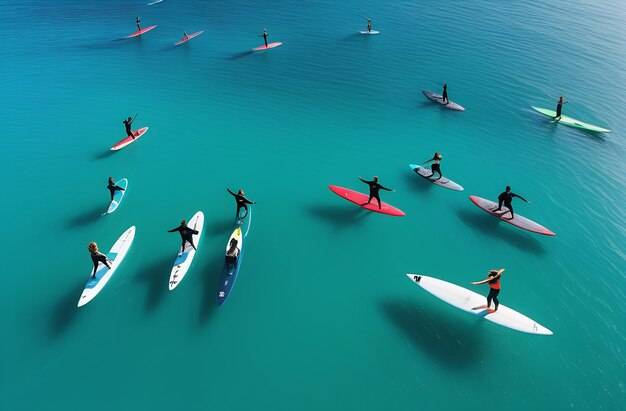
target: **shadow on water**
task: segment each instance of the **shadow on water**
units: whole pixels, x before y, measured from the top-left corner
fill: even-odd
[[[52,338],[57,338],[67,330],[76,316],[79,309],[77,306],[78,301],[84,288],[84,284],[81,283],[81,280],[77,280],[77,285],[66,292],[54,307],[51,308],[52,315],[50,321],[50,334]]]
[[[513,226],[509,227],[503,227],[503,225],[510,225],[505,222],[503,222],[496,218],[479,210],[474,211],[466,209],[458,209],[456,213],[458,218],[463,222],[472,227],[477,229],[487,236],[502,239],[519,248],[526,251],[541,255],[547,253],[541,242],[530,236],[539,234],[527,233]]]
[[[248,51],[245,51],[233,54],[225,57],[226,60],[236,60],[250,55],[254,53],[254,51],[250,50],[246,50]]]
[[[118,38],[116,39],[87,44],[83,44],[76,46],[85,49],[96,50],[100,50],[118,48],[122,45],[129,45],[131,42],[125,42],[126,38]]]
[[[447,313],[441,312],[434,313],[421,306],[419,302],[411,300],[407,300],[403,302],[395,300],[388,300],[379,304],[380,309],[393,325],[397,327],[414,346],[422,351],[430,358],[439,365],[443,365],[452,368],[466,368],[479,363],[484,356],[485,346],[484,339],[479,327],[484,321],[468,322],[456,317],[456,312]]]
[[[106,211],[106,204],[97,206],[97,208],[93,208],[86,212],[74,215],[67,223],[67,227],[74,228],[88,224],[92,224],[96,222],[96,220],[103,217],[101,214]]]
[[[168,282],[171,268],[175,258],[175,254],[170,256],[162,256],[160,259],[152,261],[150,264],[140,268],[138,274],[134,277],[136,280],[146,284],[147,288],[147,294],[144,308],[146,312],[154,311],[161,302],[163,298],[169,291]]]
[[[410,171],[410,173],[405,173],[403,174],[406,181],[411,187],[424,192],[429,191],[433,188],[434,184],[428,181],[413,171]]]
[[[214,256],[208,264],[208,267],[202,270],[202,284],[199,288],[201,292],[201,299],[202,303],[198,305],[200,308],[198,320],[198,325],[203,327],[217,310],[217,292],[219,279],[222,273],[224,264],[223,257],[219,256]]]
[[[115,151],[108,149],[105,151],[99,151],[94,155],[94,159],[99,160],[105,159],[111,156],[115,153]]]
[[[306,208],[307,211],[312,215],[328,222],[337,228],[347,227],[353,225],[358,225],[364,218],[372,213],[372,212],[356,206],[344,206],[340,205],[332,206],[314,205]]]

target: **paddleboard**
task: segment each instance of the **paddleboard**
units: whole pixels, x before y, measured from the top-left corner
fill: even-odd
[[[153,25],[140,30],[125,37],[127,38],[131,38],[136,37],[148,32],[157,27],[156,25]]]
[[[198,36],[203,33],[203,31],[199,31],[188,35],[188,37],[184,38],[179,41],[173,44],[178,45],[179,45],[184,43]]]
[[[274,43],[270,43],[266,46],[264,45],[251,49],[254,51],[260,51],[269,49],[277,47],[283,44],[282,42],[272,42]]]
[[[137,130],[134,130],[133,133],[135,134],[135,138],[129,137],[129,136],[121,140],[110,148],[110,150],[116,151],[129,145],[133,143],[137,140],[144,134],[148,131],[148,127],[144,127]]]
[[[157,0],[155,1],[154,1],[150,3],[147,4],[150,6],[156,4],[157,4],[163,1],[164,0]]]
[[[438,175],[437,173],[436,177],[431,177],[432,173],[430,169],[427,169],[419,165],[411,164],[408,166],[417,174],[427,180],[436,185],[456,191],[463,191],[464,188],[458,184],[444,177],[437,179]]]
[[[520,215],[516,211],[514,218],[509,220],[510,214],[507,207],[503,206],[501,211],[497,211],[498,203],[479,197],[473,195],[468,197],[474,204],[483,210],[505,222],[528,231],[548,236],[557,236],[552,231],[541,225]]]
[[[176,258],[172,268],[169,280],[169,289],[170,291],[176,288],[177,286],[183,279],[189,269],[194,258],[196,251],[190,244],[186,243],[186,247],[182,251],[182,245],[179,249],[179,253]],[[198,211],[188,222],[188,227],[198,231],[198,234],[192,235],[193,241],[197,249],[202,232],[204,221],[204,215],[202,211]]]
[[[380,33],[379,31],[373,30],[369,31],[365,30],[360,30],[359,29],[358,34],[363,35],[375,35]]]
[[[243,258],[246,243],[247,243],[246,239],[251,225],[251,207],[249,206],[248,214],[244,219],[241,225],[236,227],[227,242],[225,251],[229,251],[231,240],[236,239],[238,243],[239,252],[239,256],[234,264],[230,264],[225,261],[220,278],[218,287],[217,302],[218,306],[221,306],[226,300],[231,292],[239,272]]]
[[[78,307],[85,305],[98,295],[121,263],[124,258],[134,239],[135,233],[135,226],[132,226],[122,234],[114,244],[110,251],[106,254],[109,259],[114,260],[108,264],[112,267],[108,268],[100,262],[97,268],[95,278],[92,278],[93,266],[89,274],[89,279],[78,302]]]
[[[125,177],[114,183],[125,190],[115,190],[113,200],[110,204],[105,214],[109,214],[114,212],[118,207],[122,200],[126,192],[128,185],[128,181]]]
[[[558,123],[573,127],[579,128],[584,130],[596,132],[601,133],[607,133],[611,132],[611,130],[600,127],[586,123],[564,115],[562,115]],[[551,110],[532,106],[531,107],[535,110],[545,116],[550,117],[554,119],[556,116],[556,111]]]
[[[496,324],[519,331],[532,334],[547,335],[553,335],[552,331],[544,327],[533,320],[518,312],[500,304],[497,311],[486,308],[486,297],[477,293],[451,283],[435,278],[418,274],[406,274],[409,279],[431,294],[447,303],[464,311],[481,317]]]
[[[328,185],[329,189],[334,193],[343,198],[358,205],[363,208],[374,212],[394,216],[405,216],[405,213],[401,210],[381,201],[381,209],[374,198],[370,204],[362,205],[369,200],[369,195],[361,193],[345,188],[332,185]]]
[[[458,111],[465,111],[465,108],[456,103],[453,102],[448,100],[448,102],[444,104],[442,101],[444,97],[440,95],[426,90],[422,90],[422,92],[426,97],[432,101],[437,103],[449,109],[450,109]]]

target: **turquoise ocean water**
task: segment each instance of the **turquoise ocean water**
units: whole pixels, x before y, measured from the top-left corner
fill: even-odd
[[[0,310],[0,410],[270,409],[337,410],[424,409],[626,409],[626,189],[625,174],[626,10],[622,1],[359,1],[166,1],[149,8],[144,1],[0,1],[0,174],[3,178]],[[555,331],[552,337],[525,335],[465,314],[423,292],[406,278],[407,271],[427,274],[468,287],[492,268],[506,267],[500,301]],[[257,203],[240,274],[230,299],[218,309],[215,301],[224,248],[233,226],[234,202],[225,188],[242,188]],[[115,275],[97,298],[80,310],[75,307],[92,266],[85,246],[95,240],[105,252],[131,224],[137,227],[135,242]],[[537,236],[500,222],[472,205],[469,194],[495,199],[507,184],[533,203],[515,202],[517,212],[554,230],[556,237]],[[180,238],[166,232],[199,210],[205,211],[205,229],[192,268],[178,288],[169,293],[167,282]],[[328,183],[366,191],[357,178],[377,176],[397,193],[382,192],[383,199],[408,213],[401,219],[366,212],[330,193]],[[552,123],[531,110],[530,105],[553,108],[551,96],[566,96],[565,114],[615,131],[598,136]],[[443,153],[442,172],[466,188],[461,194],[431,185],[411,173],[407,164],[428,160],[436,150]],[[136,125],[151,127],[143,139],[115,154],[107,149],[124,136],[122,118],[137,113]],[[130,179],[122,206],[112,215],[100,217],[108,203],[107,176]],[[447,81],[450,98],[468,109],[463,113],[443,110],[424,99],[421,88],[438,92]],[[264,26],[283,46],[265,53],[249,54]],[[159,27],[139,39],[119,40],[135,30],[134,16]],[[206,32],[186,45],[173,47],[184,30]],[[366,24],[363,14],[371,18],[380,36],[356,36]]]

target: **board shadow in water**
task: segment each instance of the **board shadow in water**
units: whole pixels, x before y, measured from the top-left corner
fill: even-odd
[[[146,313],[155,310],[157,306],[161,303],[164,297],[169,291],[168,281],[171,269],[176,257],[174,253],[170,256],[164,256],[139,269],[139,273],[133,277],[137,280],[145,284],[147,288],[147,292],[144,309]]]
[[[130,45],[130,42],[125,42],[126,38],[119,38],[111,40],[105,40],[98,42],[78,45],[77,47],[90,50],[98,50],[111,49],[118,48],[123,45]]]
[[[105,151],[98,151],[95,155],[94,153],[94,157],[96,160],[100,160],[105,159],[111,156],[115,153],[115,151],[108,149]]]
[[[236,226],[234,219],[227,219],[229,220],[224,220],[210,224],[205,225],[204,232],[213,235],[231,234]],[[228,238],[224,238],[224,243],[225,243]]]
[[[50,336],[53,338],[57,338],[69,328],[77,314],[79,309],[77,306],[78,301],[84,288],[84,284],[78,278],[76,287],[72,287],[61,297],[56,305],[51,308],[52,315],[50,319]]]
[[[236,60],[250,55],[254,53],[254,51],[250,50],[245,51],[241,52],[226,56],[225,59],[228,60]]]
[[[74,215],[69,221],[68,219],[67,226],[70,228],[77,228],[84,225],[91,224],[95,223],[99,218],[103,218],[102,213],[106,211],[106,204],[97,206],[97,208],[93,208],[86,212]]]
[[[459,219],[466,224],[488,236],[504,240],[520,249],[540,255],[547,253],[540,241],[530,236],[536,236],[540,235],[524,231],[482,211],[478,210],[474,211],[462,208],[457,210],[456,214]]]
[[[365,219],[369,215],[373,213],[356,205],[347,204],[347,206],[338,205],[334,206],[328,205],[313,205],[306,208],[308,213],[329,223],[336,228],[344,228],[344,227],[357,225]]]
[[[218,307],[217,302],[217,294],[219,279],[222,273],[224,262],[224,258],[219,256],[212,257],[207,267],[201,270],[202,279],[201,283],[201,287],[198,287],[201,293],[200,297],[202,302],[199,306],[200,310],[198,320],[198,325],[202,326],[208,322],[208,321],[216,311]],[[226,301],[224,305],[229,304]]]
[[[411,187],[424,192],[429,191],[433,188],[434,184],[428,181],[413,171],[411,169],[410,174],[406,173],[404,176],[406,181]],[[444,188],[440,188],[443,190],[448,190]]]
[[[464,322],[461,318],[457,322],[453,316],[457,313],[451,312],[449,316],[444,313],[434,313],[428,310],[418,302],[413,300],[400,301],[396,300],[386,300],[379,304],[380,310],[389,320],[414,346],[422,351],[436,363],[450,368],[461,369],[473,366],[480,363],[486,349],[484,332],[480,324]],[[478,323],[485,323],[481,319]]]

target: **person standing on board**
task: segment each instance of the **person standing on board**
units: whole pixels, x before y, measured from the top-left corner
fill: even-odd
[[[178,231],[181,237],[182,241],[181,252],[178,254],[180,255],[184,252],[186,243],[189,243],[194,250],[197,250],[193,242],[193,237],[191,236],[198,234],[198,231],[188,227],[184,218],[181,222],[180,226],[168,231],[169,232],[174,232]]]
[[[433,158],[423,163],[423,165],[429,163],[429,162],[433,162],[432,166],[431,167],[431,175],[427,178],[433,177],[436,171],[439,175],[439,177],[435,180],[438,180],[442,178],[442,174],[440,168],[440,161],[442,160],[442,156],[439,152],[435,152]]]
[[[562,96],[561,95],[557,103],[556,111],[556,115],[554,119],[554,121],[558,121],[561,119],[562,105],[568,102],[566,101],[564,101]]]
[[[107,188],[109,189],[111,198],[111,202],[113,201],[114,197],[115,191],[124,191],[125,189],[116,185],[112,177],[109,177],[108,181],[108,185]]]
[[[140,23],[141,23],[140,19],[137,15],[136,20],[136,24],[139,32],[140,30],[141,32],[141,27]]]
[[[361,206],[369,204],[373,198],[377,199],[379,211],[381,208],[381,201],[379,195],[379,191],[380,189],[392,192],[394,192],[397,190],[390,189],[383,186],[378,183],[378,177],[374,176],[372,181],[367,181],[360,177],[358,177],[361,181],[369,185],[370,192],[368,202],[361,204]]]
[[[479,285],[489,283],[490,291],[487,297],[487,309],[491,310],[490,309],[492,299],[493,300],[495,307],[492,312],[497,311],[499,306],[499,301],[497,297],[500,291],[500,279],[505,269],[498,270],[489,270],[487,278],[481,281],[475,282],[470,283],[474,285]]]
[[[445,82],[443,86],[442,98],[442,102],[443,104],[447,104],[449,103],[447,89],[447,85]]]
[[[227,188],[227,191],[235,198],[237,206],[236,215],[236,220],[238,221],[244,219],[248,213],[248,209],[247,204],[256,204],[256,202],[251,201],[245,197],[244,189],[239,189],[238,193],[236,194]],[[242,216],[240,216],[240,209],[245,209],[245,214]]]
[[[188,39],[189,37],[189,36],[186,32],[185,30],[184,33],[183,39]]]
[[[268,38],[268,33],[265,27],[263,33],[263,34],[258,36],[262,36],[264,39],[265,46],[266,48],[268,47],[267,36]]]
[[[134,120],[137,116],[137,114],[136,113],[135,118],[128,117],[128,119],[127,120],[123,120],[123,124],[125,125],[125,129],[128,137],[131,137],[134,141],[135,137],[135,136],[131,129],[132,124]]]
[[[498,208],[494,210],[500,211],[503,204],[508,208],[511,214],[511,221],[514,217],[513,209],[511,203],[514,196],[521,199],[529,204],[532,204],[521,196],[511,192],[510,186],[506,186],[505,192],[501,193],[498,197]],[[501,216],[507,213],[505,211]]]
[[[99,262],[102,262],[107,268],[112,269],[108,262],[112,262],[112,260],[108,258],[105,254],[99,252],[96,242],[92,242],[88,245],[88,249],[91,254],[91,258],[94,265],[94,269],[91,278],[96,278],[96,274]]]
[[[367,19],[368,25],[367,23],[367,28],[368,32],[371,32],[371,19],[368,19],[370,18],[363,16]]]

